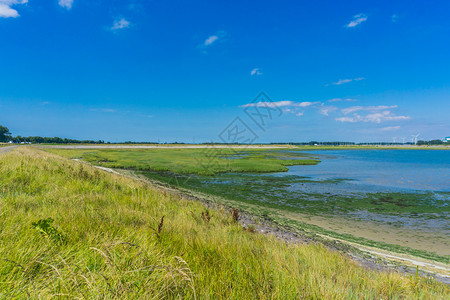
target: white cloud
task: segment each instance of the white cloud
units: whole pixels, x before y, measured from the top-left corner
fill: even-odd
[[[221,40],[223,40],[226,36],[226,32],[224,31],[219,31],[205,39],[198,47],[199,48],[204,48],[202,49],[209,47],[214,44]]]
[[[341,109],[341,113],[345,116],[335,118],[336,121],[343,122],[352,122],[350,123],[359,122],[363,122],[380,123],[386,121],[397,121],[408,120],[412,118],[408,116],[397,115],[390,110],[399,107],[396,105],[387,106],[385,105],[380,105],[378,106],[355,106]],[[363,115],[357,112],[362,112],[366,110],[367,114]],[[347,115],[351,114],[351,116]]]
[[[263,74],[260,70],[259,68],[255,68],[250,72],[251,76],[257,75],[256,76],[264,75]]]
[[[335,98],[327,100],[327,102],[340,102],[343,100],[340,98]]]
[[[383,121],[391,121],[408,120],[411,118],[407,116],[398,116],[389,111],[382,111],[382,112],[370,114],[364,117],[362,117],[364,122],[371,122],[380,123]]]
[[[293,114],[297,116],[304,116],[304,109],[317,108],[320,102],[312,102],[308,101],[300,102],[296,102],[288,100],[272,102],[265,102],[261,101],[256,103],[251,103],[240,106],[241,108],[254,107],[277,108],[282,108],[283,113]]]
[[[400,126],[388,126],[390,127],[386,127],[379,129],[382,131],[395,131],[400,129]]]
[[[116,30],[128,28],[130,26],[130,22],[123,18],[115,20],[111,28],[110,29],[114,31]]]
[[[15,18],[19,16],[18,12],[7,5],[5,4],[0,3],[0,17],[5,18],[7,18],[11,17]]]
[[[338,110],[338,108],[334,106],[325,106],[323,103],[320,109],[319,108],[319,113],[325,116],[329,116],[329,114]]]
[[[316,101],[318,102],[301,102],[295,103],[295,106],[303,107],[307,107],[315,105],[315,104],[319,104],[321,102]]]
[[[60,6],[69,10],[72,8],[73,2],[75,0],[59,0],[58,3]]]
[[[346,117],[338,117],[340,118],[335,118],[336,121],[345,122],[357,122],[357,119],[356,118]]]
[[[352,81],[352,79],[341,79],[337,81],[338,82],[331,83],[335,85],[340,85],[346,83],[348,83]]]
[[[292,101],[287,101],[269,102],[265,102],[261,101],[256,103],[251,103],[240,106],[244,108],[249,107],[278,107],[291,106],[295,103]]]
[[[358,14],[354,16],[353,15],[353,19],[344,27],[351,28],[355,27],[366,21],[368,17],[365,14],[361,13],[362,14]]]
[[[341,117],[335,118],[336,121],[345,122],[365,122],[380,123],[384,121],[396,121],[407,120],[412,119],[408,116],[398,116],[393,113],[390,111],[386,110],[381,112],[373,113],[363,116],[355,113],[350,117]]]
[[[374,112],[382,110],[393,109],[399,107],[396,105],[389,106],[381,105],[379,106],[355,106],[342,109],[341,112],[346,115],[350,113],[351,113],[363,110],[363,111],[367,111]]]
[[[285,100],[284,101],[270,102],[263,102],[251,103],[240,106],[244,108],[247,107],[284,107],[288,106],[293,107],[307,107],[312,106],[316,104],[318,104],[321,102],[297,102]]]
[[[0,18],[15,18],[20,16],[16,9],[11,8],[11,6],[21,4],[25,4],[29,1],[27,0],[0,0]]]
[[[359,78],[349,79],[341,79],[336,82],[331,83],[334,85],[339,85],[352,82],[353,81],[360,81],[366,79],[362,77],[357,77]]]
[[[213,43],[219,39],[220,38],[216,35],[213,35],[209,37],[204,41],[204,45],[207,46],[209,46],[213,44]]]
[[[335,98],[327,100],[327,102],[343,102],[341,101],[350,102],[355,102],[359,101],[357,99],[347,98],[344,99],[340,98]]]

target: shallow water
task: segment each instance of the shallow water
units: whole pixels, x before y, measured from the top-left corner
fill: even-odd
[[[365,187],[355,187],[356,189],[370,191],[374,189],[379,190],[383,187],[387,190],[398,189],[435,191],[450,191],[450,151],[440,150],[319,150],[317,151],[305,151],[317,156],[322,161],[318,165],[308,166],[292,166],[287,173],[280,173],[281,176],[290,175],[306,176],[316,180],[323,180],[339,178],[352,180],[351,184],[361,184]]]

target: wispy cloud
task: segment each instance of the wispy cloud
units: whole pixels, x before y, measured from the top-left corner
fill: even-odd
[[[293,114],[297,116],[304,116],[304,109],[317,108],[320,103],[319,101],[315,102],[305,101],[301,102],[297,102],[288,100],[283,101],[271,102],[263,102],[263,101],[255,103],[251,103],[240,106],[241,108],[254,107],[278,108],[282,108],[283,113]]]
[[[263,75],[262,71],[258,68],[255,68],[250,72],[251,76],[257,75],[255,76],[258,76]]]
[[[59,0],[58,3],[61,7],[66,8],[68,10],[70,10],[72,8],[73,2],[75,0]]]
[[[213,35],[209,37],[204,41],[204,46],[209,46],[213,44],[213,43],[219,39],[220,38],[216,35]]]
[[[341,79],[336,82],[335,82],[331,84],[338,85],[339,85],[347,83],[352,82],[352,79]]]
[[[349,79],[341,79],[336,82],[331,83],[334,85],[339,85],[352,82],[353,81],[360,81],[366,79],[362,77],[357,77],[359,78]],[[328,83],[327,85],[329,85]]]
[[[240,107],[244,108],[249,107],[279,107],[294,106],[294,103],[296,102],[284,100],[286,101],[268,102],[261,101],[256,103],[251,103],[240,106]]]
[[[389,111],[383,111],[383,112],[371,114],[365,115],[367,116],[362,116],[358,114],[354,114],[353,116],[349,117],[340,117],[335,119],[336,121],[345,122],[353,122],[351,123],[360,122],[365,122],[380,123],[384,121],[394,121],[407,120],[412,119],[408,116],[398,116]]]
[[[20,4],[24,4],[28,3],[28,0],[0,0],[0,18],[15,18],[20,16],[17,10],[13,9],[11,6]]]
[[[118,111],[116,109],[106,108],[93,108],[89,110],[95,112],[99,112],[114,113]]]
[[[379,130],[383,131],[395,131],[400,129],[402,127],[398,126],[391,126],[387,127],[384,127]]]
[[[344,102],[342,101],[349,102],[355,102],[359,101],[356,99],[348,98],[342,99],[344,98],[332,98],[334,99],[330,99],[326,101],[331,103],[334,102]]]
[[[408,116],[397,115],[390,110],[397,108],[397,105],[387,106],[381,105],[379,106],[365,106],[367,107],[359,106],[355,106],[347,108],[341,109],[341,111],[345,116],[335,118],[336,121],[343,122],[348,122],[352,123],[361,122],[365,122],[380,123],[386,121],[397,121],[408,120],[412,118]],[[369,112],[365,115],[361,115],[363,114],[357,112],[365,111]],[[352,114],[349,116],[347,115]]]
[[[342,98],[335,98],[327,100],[327,102],[341,102],[342,100]]]
[[[110,28],[110,29],[114,31],[127,28],[130,27],[130,22],[128,21],[124,18],[119,18],[121,19],[116,19],[113,24]]]
[[[329,116],[329,114],[338,110],[338,107],[332,106],[327,106],[324,104],[322,104],[319,110],[319,113],[325,116]]]
[[[212,35],[211,35],[204,40],[198,47],[201,48],[206,48],[211,46],[219,41],[224,39],[226,35],[226,32],[224,31],[219,31]]]
[[[310,102],[307,101],[303,102],[296,102],[295,101],[294,106],[303,107],[308,107],[321,103],[318,101],[314,102]]]
[[[354,15],[352,20],[346,25],[345,26],[345,27],[350,28],[356,27],[357,26],[366,21],[367,21],[368,18],[366,14],[360,13],[361,14]]]
[[[341,112],[344,114],[347,114],[359,111],[367,111],[374,112],[382,110],[393,109],[399,107],[396,105],[387,106],[383,105],[378,105],[380,106],[354,106],[342,109],[341,108]]]

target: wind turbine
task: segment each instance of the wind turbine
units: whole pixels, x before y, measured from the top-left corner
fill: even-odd
[[[402,143],[405,144],[405,142],[406,138],[404,137],[402,137]]]
[[[393,137],[393,142],[395,145],[396,141],[396,137]]]
[[[417,139],[420,134],[419,133],[416,135],[412,135],[412,141],[416,146],[417,144]]]

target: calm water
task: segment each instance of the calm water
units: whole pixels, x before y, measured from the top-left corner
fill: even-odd
[[[308,153],[322,161],[317,165],[302,165],[289,167],[289,172],[262,174],[218,174],[214,176],[192,176],[186,181],[187,187],[230,199],[293,212],[299,212],[314,215],[335,216],[411,228],[437,232],[448,237],[450,233],[450,151],[442,150],[319,150],[315,151],[297,151],[303,153]],[[233,157],[234,160],[242,157]]]
[[[397,189],[423,190],[436,191],[450,191],[450,151],[442,150],[320,150],[316,151],[304,151],[315,155],[321,159],[321,163],[314,166],[293,166],[289,168],[289,172],[283,174],[305,176],[310,177],[315,180],[322,180],[339,178],[350,179],[353,185],[364,185],[364,189],[371,189],[371,186],[377,190],[385,188],[388,190]]]

